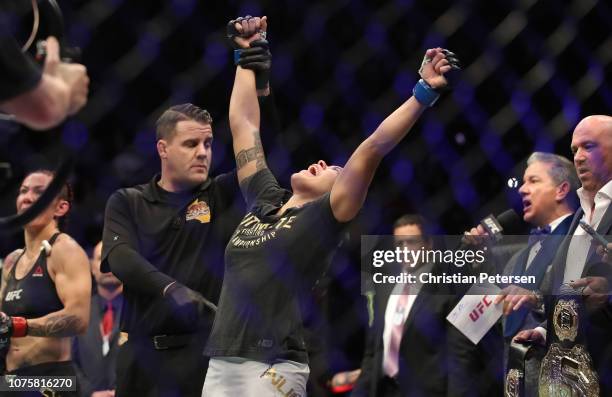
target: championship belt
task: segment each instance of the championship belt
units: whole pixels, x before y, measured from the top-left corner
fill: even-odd
[[[522,397],[526,396],[525,387],[525,364],[527,360],[534,358],[541,359],[544,354],[544,349],[542,346],[528,342],[512,342],[509,347],[508,358],[508,373],[506,374],[504,388],[504,397]]]
[[[546,355],[542,361],[539,379],[539,397],[599,397],[599,383],[597,374],[594,370],[592,360],[584,344],[584,331],[585,312],[582,297],[577,291],[566,285],[562,285],[552,313],[549,317],[551,343]]]
[[[504,387],[504,397],[524,397],[525,379],[525,359],[530,347],[530,346],[520,343],[512,342],[509,348],[508,359],[508,372],[506,375]]]

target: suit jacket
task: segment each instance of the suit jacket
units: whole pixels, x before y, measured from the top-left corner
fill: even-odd
[[[103,341],[100,329],[100,325],[104,313],[102,308],[105,302],[98,294],[92,296],[89,326],[86,333],[75,337],[72,344],[72,358],[74,363],[81,396],[88,397],[95,391],[111,389],[115,388],[116,380],[115,367],[119,346],[121,303],[120,299],[116,299],[113,305],[114,310],[114,322],[109,341],[109,353],[103,357],[102,350]]]
[[[449,391],[448,396],[467,397],[483,397],[503,395],[504,369],[506,346],[504,346],[504,336],[500,322],[490,329],[476,346],[459,331],[452,326],[449,335],[450,370],[449,377]],[[488,260],[494,265],[487,265],[486,271],[508,275],[520,275],[524,274],[535,275],[541,289],[547,278],[546,273],[555,255],[560,237],[544,239],[540,250],[533,260],[529,269],[525,272],[525,266],[528,259],[530,247],[524,247],[524,239],[516,240],[505,240],[503,245],[494,247],[494,255]],[[542,318],[538,318],[530,313],[525,312],[519,327],[524,328],[541,322]],[[572,218],[568,217],[556,227],[552,233],[562,235],[566,234],[571,222]]]
[[[552,275],[551,288],[547,292],[552,293],[556,293],[563,280],[568,251],[572,236],[579,225],[579,220],[583,217],[584,213],[581,207],[574,215],[568,234],[561,244],[554,261],[554,265]],[[590,248],[584,268],[582,273],[582,277],[593,275],[600,275],[609,276],[606,274],[606,265],[602,263],[601,259],[596,253],[596,246],[594,242]],[[596,230],[600,234],[605,236],[612,234],[612,206],[609,206]]]
[[[550,277],[546,277],[552,268],[552,264],[563,236],[567,235],[573,220],[573,216],[568,216],[553,230],[551,235],[547,236],[543,241],[540,249],[533,259],[529,269],[525,270],[531,246],[527,246],[516,253],[508,262],[503,271],[503,275],[536,275],[537,289],[541,291],[550,289]],[[507,337],[512,337],[521,330],[534,328],[544,320],[544,313],[539,313],[533,310],[521,308],[515,315],[522,317],[522,321],[519,323],[509,321],[504,316],[504,335]]]
[[[475,345],[453,326],[449,332],[449,351],[450,357],[448,397],[485,397],[503,395],[505,350],[502,326],[498,323],[486,333],[479,343]],[[524,241],[521,237],[519,245],[514,239],[504,241],[504,245],[493,247],[493,255],[482,270],[491,273],[501,273],[505,275],[513,275],[522,274],[529,254],[529,247],[524,247]],[[540,250],[533,261],[528,271],[532,272],[536,269],[547,271],[556,251],[555,247],[559,243],[558,239],[545,239]],[[571,221],[570,216],[555,228],[554,233],[565,234]],[[537,317],[525,317],[520,326],[524,327],[536,322]],[[547,278],[545,273],[541,278],[540,289]],[[460,296],[466,291],[459,291]]]
[[[399,372],[396,376],[402,396],[409,397],[447,396],[447,385],[448,358],[447,351],[447,332],[448,328],[446,317],[451,310],[454,299],[447,295],[442,295],[435,285],[424,285],[417,295],[404,324],[404,330],[399,350]],[[379,396],[379,381],[385,376],[382,367],[384,345],[383,340],[386,307],[391,293],[391,288],[376,293],[375,300],[373,324],[368,331],[368,337],[366,349],[361,368],[362,372],[351,395],[356,396]]]
[[[597,309],[588,313],[586,321],[585,334],[588,350],[593,360],[594,365],[600,379],[600,396],[612,396],[612,306],[608,299],[608,303]],[[554,295],[563,281],[568,250],[571,238],[579,223],[584,213],[580,208],[574,216],[568,235],[563,241],[554,261],[551,277],[552,281],[545,300],[547,312],[554,310]],[[612,265],[602,262],[595,250],[595,244],[592,244],[588,254],[586,262],[581,277],[594,276],[604,276],[611,282]],[[612,234],[612,206],[609,206],[596,230],[604,236]],[[549,344],[551,338],[546,338]],[[546,322],[541,325],[546,326]]]

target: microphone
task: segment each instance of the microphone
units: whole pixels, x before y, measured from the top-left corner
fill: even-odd
[[[515,234],[520,234],[524,232],[527,227],[521,217],[513,209],[509,209],[499,214],[496,218],[492,213],[481,220],[480,224],[488,234],[486,240],[490,240],[496,243],[502,240],[504,233],[508,235]],[[463,236],[457,250],[473,250],[485,242],[483,237],[476,239],[476,242],[471,242],[468,236]]]
[[[607,253],[608,249],[607,250],[608,241],[592,227],[587,223],[584,220],[580,219],[579,224],[597,243],[603,247],[603,251]]]
[[[495,242],[499,242],[503,238],[503,234],[521,234],[525,229],[525,225],[521,217],[513,209],[509,209],[499,214],[496,218],[492,213],[481,220],[480,224]]]

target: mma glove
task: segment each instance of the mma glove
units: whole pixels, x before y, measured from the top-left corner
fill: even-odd
[[[450,80],[453,73],[446,73],[445,77],[447,80],[447,85],[443,87],[439,87],[435,88],[430,86],[423,75],[423,70],[426,64],[432,61],[426,54],[417,73],[422,77],[415,85],[413,90],[413,94],[417,101],[426,106],[430,107],[434,105],[439,98],[442,91],[450,89],[451,85]],[[442,52],[451,67],[451,71],[461,70],[461,63],[456,54],[446,49],[442,49]]]
[[[270,73],[272,56],[269,50],[269,43],[265,40],[257,40],[250,43],[250,48],[239,50],[239,54],[237,59],[235,59],[235,63],[245,69],[253,70],[256,75],[256,89],[259,90],[266,89],[269,84]]]
[[[271,54],[269,50],[269,44],[266,40],[266,32],[260,32],[262,39],[254,41],[250,43],[250,48],[241,48],[237,43],[235,37],[244,37],[235,29],[235,24],[253,18],[249,15],[227,22],[226,37],[231,47],[234,48],[234,63],[246,69],[253,70],[256,75],[256,86],[257,90],[263,90],[267,88],[269,84],[270,71],[271,65]]]
[[[240,17],[236,19],[229,21],[226,27],[226,38],[231,47],[238,50],[242,48],[235,40],[236,37],[243,37],[240,32],[236,31],[235,24],[237,23],[241,23],[242,21],[250,19],[254,17],[247,15],[244,17]],[[263,38],[265,39],[265,32],[261,32]]]
[[[3,349],[9,345],[11,337],[22,337],[26,336],[28,327],[27,320],[23,317],[13,317],[9,316],[3,312],[0,312],[0,349]]]

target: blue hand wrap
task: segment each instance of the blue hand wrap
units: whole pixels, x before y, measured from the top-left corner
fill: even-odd
[[[429,107],[433,106],[440,96],[440,94],[434,89],[425,81],[421,78],[415,85],[413,89],[413,94],[416,100],[420,103],[424,105]]]
[[[238,65],[241,56],[242,50],[240,49],[235,49],[233,53],[234,65]]]

